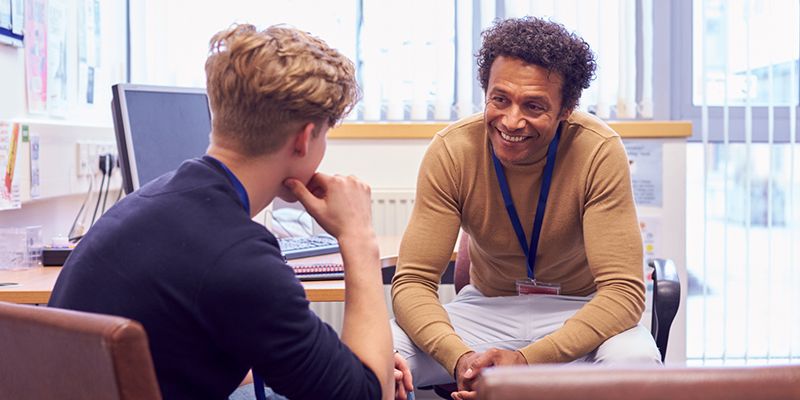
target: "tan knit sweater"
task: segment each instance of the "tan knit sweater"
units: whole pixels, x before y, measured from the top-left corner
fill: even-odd
[[[628,160],[619,136],[602,121],[588,114],[576,111],[564,122],[537,254],[535,275],[538,281],[561,283],[562,294],[584,296],[596,292],[596,296],[555,332],[520,349],[529,363],[568,362],[587,354],[608,338],[636,325],[644,309],[643,249],[632,192]],[[506,211],[493,167],[482,115],[476,115],[454,123],[434,137],[421,164],[414,210],[401,244],[397,271],[392,288],[393,306],[397,321],[418,347],[430,355],[452,373],[458,358],[470,349],[455,332],[437,297],[438,281],[448,262],[460,228],[470,234],[471,283],[486,296],[516,296],[515,280],[527,277],[527,264]],[[529,241],[546,157],[546,146],[534,164],[505,168],[514,203]]]

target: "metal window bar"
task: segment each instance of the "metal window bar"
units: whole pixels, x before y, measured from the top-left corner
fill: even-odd
[[[702,339],[703,347],[701,359],[704,365],[707,360],[707,346],[704,345],[708,342],[708,281],[708,264],[710,260],[708,248],[709,214],[708,200],[709,194],[709,155],[711,148],[709,143],[708,120],[707,87],[707,49],[706,42],[707,42],[705,25],[706,21],[705,14],[707,1],[703,0],[700,5],[701,11],[701,33],[702,37],[701,44],[701,132],[703,155],[703,229],[702,238],[703,244],[702,253],[703,257],[702,274],[703,289],[702,298]]]
[[[724,97],[723,104],[723,145],[724,157],[723,166],[724,170],[722,175],[724,192],[723,245],[722,261],[723,275],[722,296],[723,300],[722,325],[723,329],[722,342],[722,360],[724,364],[727,360],[728,356],[728,313],[729,297],[728,282],[729,270],[728,266],[729,214],[729,164],[731,155],[730,136],[730,120],[729,91],[730,67],[728,50],[729,48],[729,42],[730,6],[725,6],[725,23],[724,36],[725,74],[723,92]]]
[[[797,219],[795,211],[795,159],[797,148],[797,118],[796,111],[800,101],[795,96],[800,95],[800,90],[798,87],[795,65],[792,65],[790,69],[790,86],[793,90],[792,97],[794,101],[791,101],[789,106],[790,124],[790,148],[789,152],[790,156],[789,191],[788,209],[789,215],[787,218],[791,223],[789,233],[790,239],[789,243],[797,243],[795,234],[800,223]],[[795,315],[791,317],[789,327],[790,333],[789,352],[788,357],[790,362],[794,360],[795,354],[795,346],[797,346],[797,326],[796,322],[799,312],[795,309]],[[789,253],[790,277],[790,288],[795,289],[798,283],[797,272],[798,268],[795,262],[795,256],[797,249],[787,245]],[[798,304],[800,297],[797,290],[790,290],[794,298],[791,304]]]
[[[767,60],[768,68],[767,74],[768,78],[768,141],[767,145],[768,155],[767,194],[767,237],[768,241],[767,252],[767,305],[765,312],[766,325],[767,329],[764,330],[766,334],[766,355],[767,359],[771,359],[772,349],[772,310],[773,298],[775,290],[773,284],[774,259],[773,250],[774,243],[773,230],[773,182],[774,142],[774,91],[773,87],[774,81],[773,73],[774,65],[773,52],[768,52]],[[770,17],[773,17],[773,2],[766,2],[767,12]]]
[[[744,20],[745,32],[745,96],[744,100],[745,106],[745,118],[744,122],[745,136],[745,219],[745,256],[744,260],[745,280],[744,289],[745,293],[744,340],[744,360],[746,364],[750,357],[749,345],[750,341],[750,331],[752,327],[750,321],[751,288],[750,259],[751,254],[749,244],[751,240],[752,210],[752,140],[753,128],[751,99],[752,89],[751,81],[752,73],[750,64],[751,58],[751,50],[750,11],[750,0],[745,0],[745,16]]]

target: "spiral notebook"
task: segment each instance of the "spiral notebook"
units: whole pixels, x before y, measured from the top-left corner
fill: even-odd
[[[312,264],[300,264],[290,265],[298,279],[302,281],[319,280],[339,280],[344,278],[344,268],[342,264],[334,263],[314,263]]]

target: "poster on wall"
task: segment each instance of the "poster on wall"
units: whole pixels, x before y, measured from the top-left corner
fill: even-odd
[[[653,259],[657,258],[662,246],[661,241],[661,217],[639,216],[639,223],[642,236],[644,252],[644,258],[646,263]]]
[[[0,168],[2,168],[2,182],[0,182],[0,210],[17,209],[21,206],[20,188],[18,176],[19,172],[17,165],[18,159],[17,155],[21,139],[20,124],[12,124],[4,121],[0,121]]]
[[[68,77],[67,54],[67,4],[65,0],[47,0],[47,83],[47,109],[50,115],[56,117],[66,117],[67,111]]]
[[[0,0],[0,44],[4,44],[18,47],[22,46],[23,36],[23,19],[22,0]]]
[[[38,133],[31,132],[28,125],[22,125],[23,139],[28,132],[28,134],[30,145],[30,199],[36,199],[40,197],[40,139]]]
[[[79,3],[78,22],[78,26],[83,28],[78,29],[78,37],[79,99],[88,104],[94,104],[94,99],[95,87],[94,83],[95,73],[100,63],[100,4],[98,0],[81,0]]]
[[[624,145],[629,159],[634,196],[637,206],[642,206],[661,207],[663,202],[662,187],[663,187],[662,154],[662,143],[657,141],[647,140],[625,140]]]
[[[47,31],[46,23],[47,9],[45,0],[26,0],[25,5],[25,20],[26,34],[24,39],[26,78],[26,87],[28,114],[44,114],[47,109]]]
[[[12,29],[12,17],[11,0],[0,0],[0,28],[3,28],[9,31]]]

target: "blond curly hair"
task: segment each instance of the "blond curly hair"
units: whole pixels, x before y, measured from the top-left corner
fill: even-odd
[[[360,97],[353,63],[323,41],[305,32],[286,26],[271,26],[259,32],[254,25],[242,24],[217,33],[210,39],[210,53],[205,66],[207,77],[207,89],[212,111],[212,139],[249,156],[268,154],[282,146],[290,135],[309,122],[317,123],[316,135],[320,131],[319,127],[324,121],[333,126],[349,113]]]

